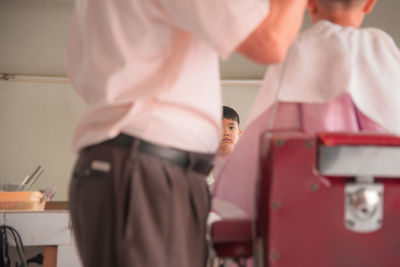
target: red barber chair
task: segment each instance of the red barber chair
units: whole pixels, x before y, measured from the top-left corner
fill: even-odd
[[[219,221],[211,228],[217,256],[223,258],[243,258],[254,256],[255,266],[282,267],[359,267],[400,267],[400,138],[384,135],[346,134],[320,134],[311,137],[297,132],[271,132],[263,137],[262,175],[257,186],[256,207],[257,213],[253,221],[239,222],[232,220]],[[247,249],[253,248],[253,253]]]
[[[230,259],[236,262],[239,267],[243,267],[246,266],[246,260],[253,256],[252,231],[252,221],[247,219],[224,219],[226,220],[217,221],[212,224],[211,229],[211,233],[213,245],[217,258],[221,259],[220,266],[225,266],[226,260]]]

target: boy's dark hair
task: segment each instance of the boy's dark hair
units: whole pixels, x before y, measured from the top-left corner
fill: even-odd
[[[227,119],[231,119],[237,122],[239,126],[240,122],[240,119],[238,113],[232,108],[227,106],[223,106],[223,117]]]

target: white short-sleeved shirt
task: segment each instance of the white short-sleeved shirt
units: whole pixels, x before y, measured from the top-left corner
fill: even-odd
[[[344,27],[326,20],[321,20],[299,35],[293,44],[284,62],[269,67],[262,86],[257,96],[248,120],[249,124],[272,105],[276,99],[285,102],[318,103],[327,103],[345,92],[349,93],[357,108],[367,116],[385,128],[389,133],[400,135],[400,109],[398,103],[400,103],[400,51],[393,39],[384,31],[374,28],[364,28]]]
[[[225,58],[256,28],[267,15],[269,6],[267,0],[147,0],[125,1],[93,0],[77,0],[72,19],[66,62],[67,70],[75,89],[85,102],[87,107],[76,128],[73,140],[73,147],[76,152],[86,146],[114,137],[122,132],[156,143],[186,150],[206,153],[215,152],[219,144],[221,116],[221,100],[218,55]]]

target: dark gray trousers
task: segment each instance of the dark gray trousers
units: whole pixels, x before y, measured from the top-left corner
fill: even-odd
[[[205,175],[193,170],[192,166],[182,167],[170,161],[139,151],[136,139],[131,148],[116,147],[108,144],[99,144],[83,150],[76,163],[69,193],[70,208],[73,228],[79,253],[85,267],[201,267],[205,266],[207,257],[206,230],[206,221],[210,205],[209,193],[205,181]],[[188,153],[192,161],[201,158],[211,163],[213,156],[208,154]]]

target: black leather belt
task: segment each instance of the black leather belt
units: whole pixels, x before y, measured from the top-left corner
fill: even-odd
[[[121,134],[116,137],[112,139],[106,141],[101,143],[126,148],[131,148],[135,139],[139,140],[138,151],[149,154],[157,157],[171,162],[185,168],[191,166],[192,170],[201,173],[205,175],[209,174],[212,168],[212,164],[210,161],[201,159],[195,159],[191,165],[191,160],[188,152],[181,150],[173,148],[156,145],[136,138],[125,134]]]

